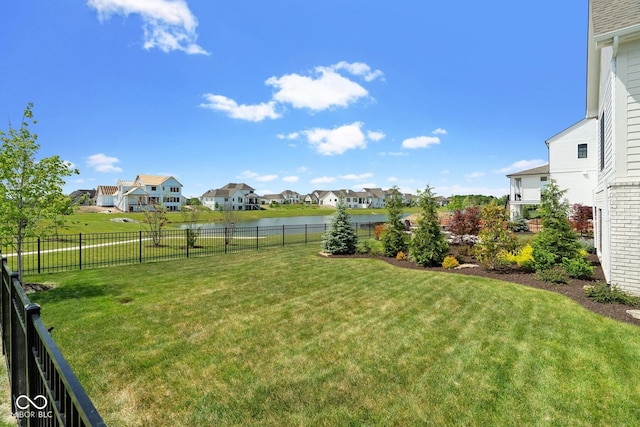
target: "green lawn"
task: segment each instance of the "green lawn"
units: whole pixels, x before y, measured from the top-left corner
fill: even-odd
[[[109,426],[180,425],[399,425],[481,425],[556,425],[589,426],[637,425],[640,413],[640,328],[593,314],[561,295],[499,281],[397,268],[375,259],[329,259],[317,256],[318,247],[300,246],[166,262],[26,277],[26,280],[53,283],[57,289],[30,296],[41,305],[44,323],[55,328],[52,334]]]

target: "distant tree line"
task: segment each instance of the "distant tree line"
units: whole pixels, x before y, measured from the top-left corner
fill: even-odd
[[[493,203],[499,206],[506,206],[507,194],[499,198],[494,196],[480,195],[472,194],[470,195],[456,195],[449,197],[449,202],[447,206],[448,210],[463,210],[469,207],[480,206],[484,206]]]

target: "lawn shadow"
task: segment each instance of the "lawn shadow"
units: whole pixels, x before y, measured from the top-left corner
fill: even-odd
[[[109,296],[117,297],[122,295],[122,289],[123,285],[117,284],[101,284],[83,283],[59,287],[55,287],[48,290],[31,294],[38,303],[42,305],[51,302],[53,303],[71,299],[81,299],[102,297]]]

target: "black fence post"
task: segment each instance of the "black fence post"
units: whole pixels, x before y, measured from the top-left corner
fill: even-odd
[[[81,271],[82,267],[82,233],[79,233],[79,268]]]
[[[284,248],[285,244],[285,226],[283,223],[282,230],[282,245]]]
[[[25,361],[26,395],[33,399],[36,395],[40,394],[37,389],[37,380],[39,377],[38,365],[33,352],[37,347],[36,346],[37,339],[33,321],[35,315],[39,315],[41,309],[39,305],[34,303],[29,303],[24,307],[25,311],[24,325],[26,334],[24,354],[26,359]]]
[[[37,242],[37,269],[39,275],[41,272],[41,240],[39,236],[38,235]]]
[[[308,229],[307,231],[308,226],[309,225],[305,224],[305,234],[304,232],[305,238],[305,244],[308,244]]]
[[[139,262],[141,263],[143,262],[142,247],[142,230],[140,230],[139,233]]]
[[[188,227],[186,230],[185,228],[186,244],[186,257],[189,258],[189,249],[190,243],[189,241],[190,235]]]
[[[256,226],[256,250],[259,250],[259,226]]]

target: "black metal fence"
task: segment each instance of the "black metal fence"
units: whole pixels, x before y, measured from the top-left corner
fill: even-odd
[[[112,266],[210,255],[263,249],[270,247],[297,244],[319,244],[329,224],[305,224],[258,227],[233,227],[193,230],[163,230],[160,236],[148,231],[81,234],[51,236],[27,239],[23,243],[23,274]],[[353,222],[360,238],[372,237],[377,223],[371,222]],[[1,250],[6,255],[10,268],[17,270],[17,258],[10,245],[3,243]]]
[[[40,306],[29,301],[16,274],[11,272],[4,257],[2,259],[2,285],[0,291],[0,306],[1,310],[0,329],[2,340],[2,350],[6,360],[11,392],[11,409],[21,426],[102,426],[106,425],[74,374],[55,343],[40,317]]]

